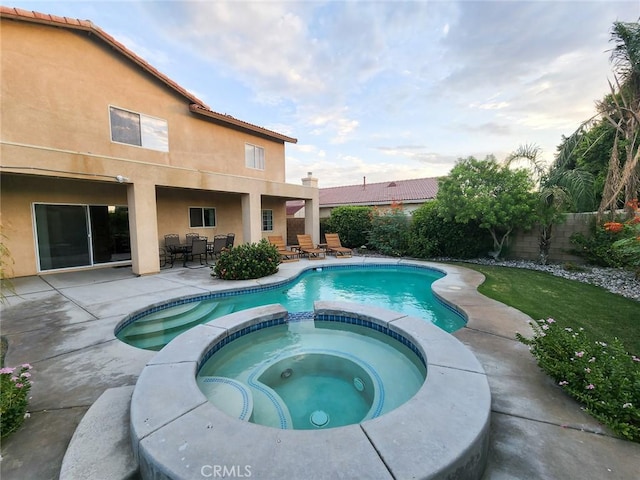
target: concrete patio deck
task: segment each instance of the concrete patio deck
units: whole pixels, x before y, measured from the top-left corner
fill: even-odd
[[[15,279],[13,283],[17,294],[1,307],[2,333],[10,342],[5,364],[12,366],[27,362],[34,366],[32,396],[29,408],[31,414],[21,429],[2,442],[0,470],[2,480],[57,479],[68,444],[81,418],[106,389],[134,385],[140,372],[155,353],[136,349],[117,340],[112,333],[118,322],[130,312],[170,298],[229,288],[229,283],[210,277],[209,269],[172,268],[153,276],[137,277],[125,267],[52,274]],[[474,271],[455,267],[446,267],[451,273],[446,291],[434,290],[462,307],[469,316],[469,324],[454,335],[474,352],[488,376],[492,397],[492,413],[489,458],[484,479],[636,479],[640,470],[640,445],[618,439],[587,414],[540,370],[525,346],[515,340],[516,331],[526,332],[528,318],[520,312],[479,295],[471,285],[478,285],[483,277]],[[233,287],[253,286],[292,277],[304,268],[353,263],[394,263],[398,260],[357,257],[348,260],[331,258],[322,261],[283,263],[278,274],[258,281],[234,282]],[[114,449],[127,447],[114,444]]]

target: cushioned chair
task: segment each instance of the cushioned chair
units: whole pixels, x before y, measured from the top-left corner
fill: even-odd
[[[302,235],[298,234],[297,237],[299,245],[300,252],[304,255],[306,255],[309,260],[317,260],[322,259],[326,257],[326,253],[324,249],[317,248],[313,243],[311,235],[306,234]]]
[[[326,233],[325,236],[327,248],[327,252],[334,254],[338,258],[348,258],[352,256],[352,249],[342,246],[338,233]]]
[[[277,248],[280,258],[280,262],[291,262],[299,260],[299,253],[295,251],[288,248],[285,243],[282,236],[268,236],[268,241]]]

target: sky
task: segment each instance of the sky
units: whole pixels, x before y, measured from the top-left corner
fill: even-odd
[[[501,161],[521,145],[538,145],[545,161],[552,162],[558,145],[596,112],[596,102],[609,93],[609,82],[615,79],[610,57],[613,22],[637,22],[640,17],[640,0],[558,1],[543,0],[523,1],[306,1],[6,1],[2,5],[91,21],[216,111],[297,139],[297,144],[286,143],[286,182],[298,184],[310,171],[322,187],[369,183],[446,175],[460,158],[494,156]]]

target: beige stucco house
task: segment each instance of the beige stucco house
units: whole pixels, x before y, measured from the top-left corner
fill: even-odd
[[[0,7],[1,83],[0,174],[0,217],[3,239],[11,254],[9,276],[23,276],[70,269],[131,264],[135,274],[150,274],[160,271],[159,250],[167,233],[195,233],[212,238],[216,233],[236,233],[236,243],[257,242],[270,233],[286,235],[286,200],[303,200],[306,208],[305,229],[319,242],[319,211],[317,181],[308,177],[299,185],[285,183],[285,143],[296,143],[295,139],[215,111],[90,22]]]

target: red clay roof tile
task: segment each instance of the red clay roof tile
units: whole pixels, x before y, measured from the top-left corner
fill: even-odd
[[[438,191],[438,177],[390,181],[375,183],[323,188],[319,189],[319,205],[322,207],[342,205],[378,205],[389,204],[393,202],[414,203],[421,203],[435,198]]]

